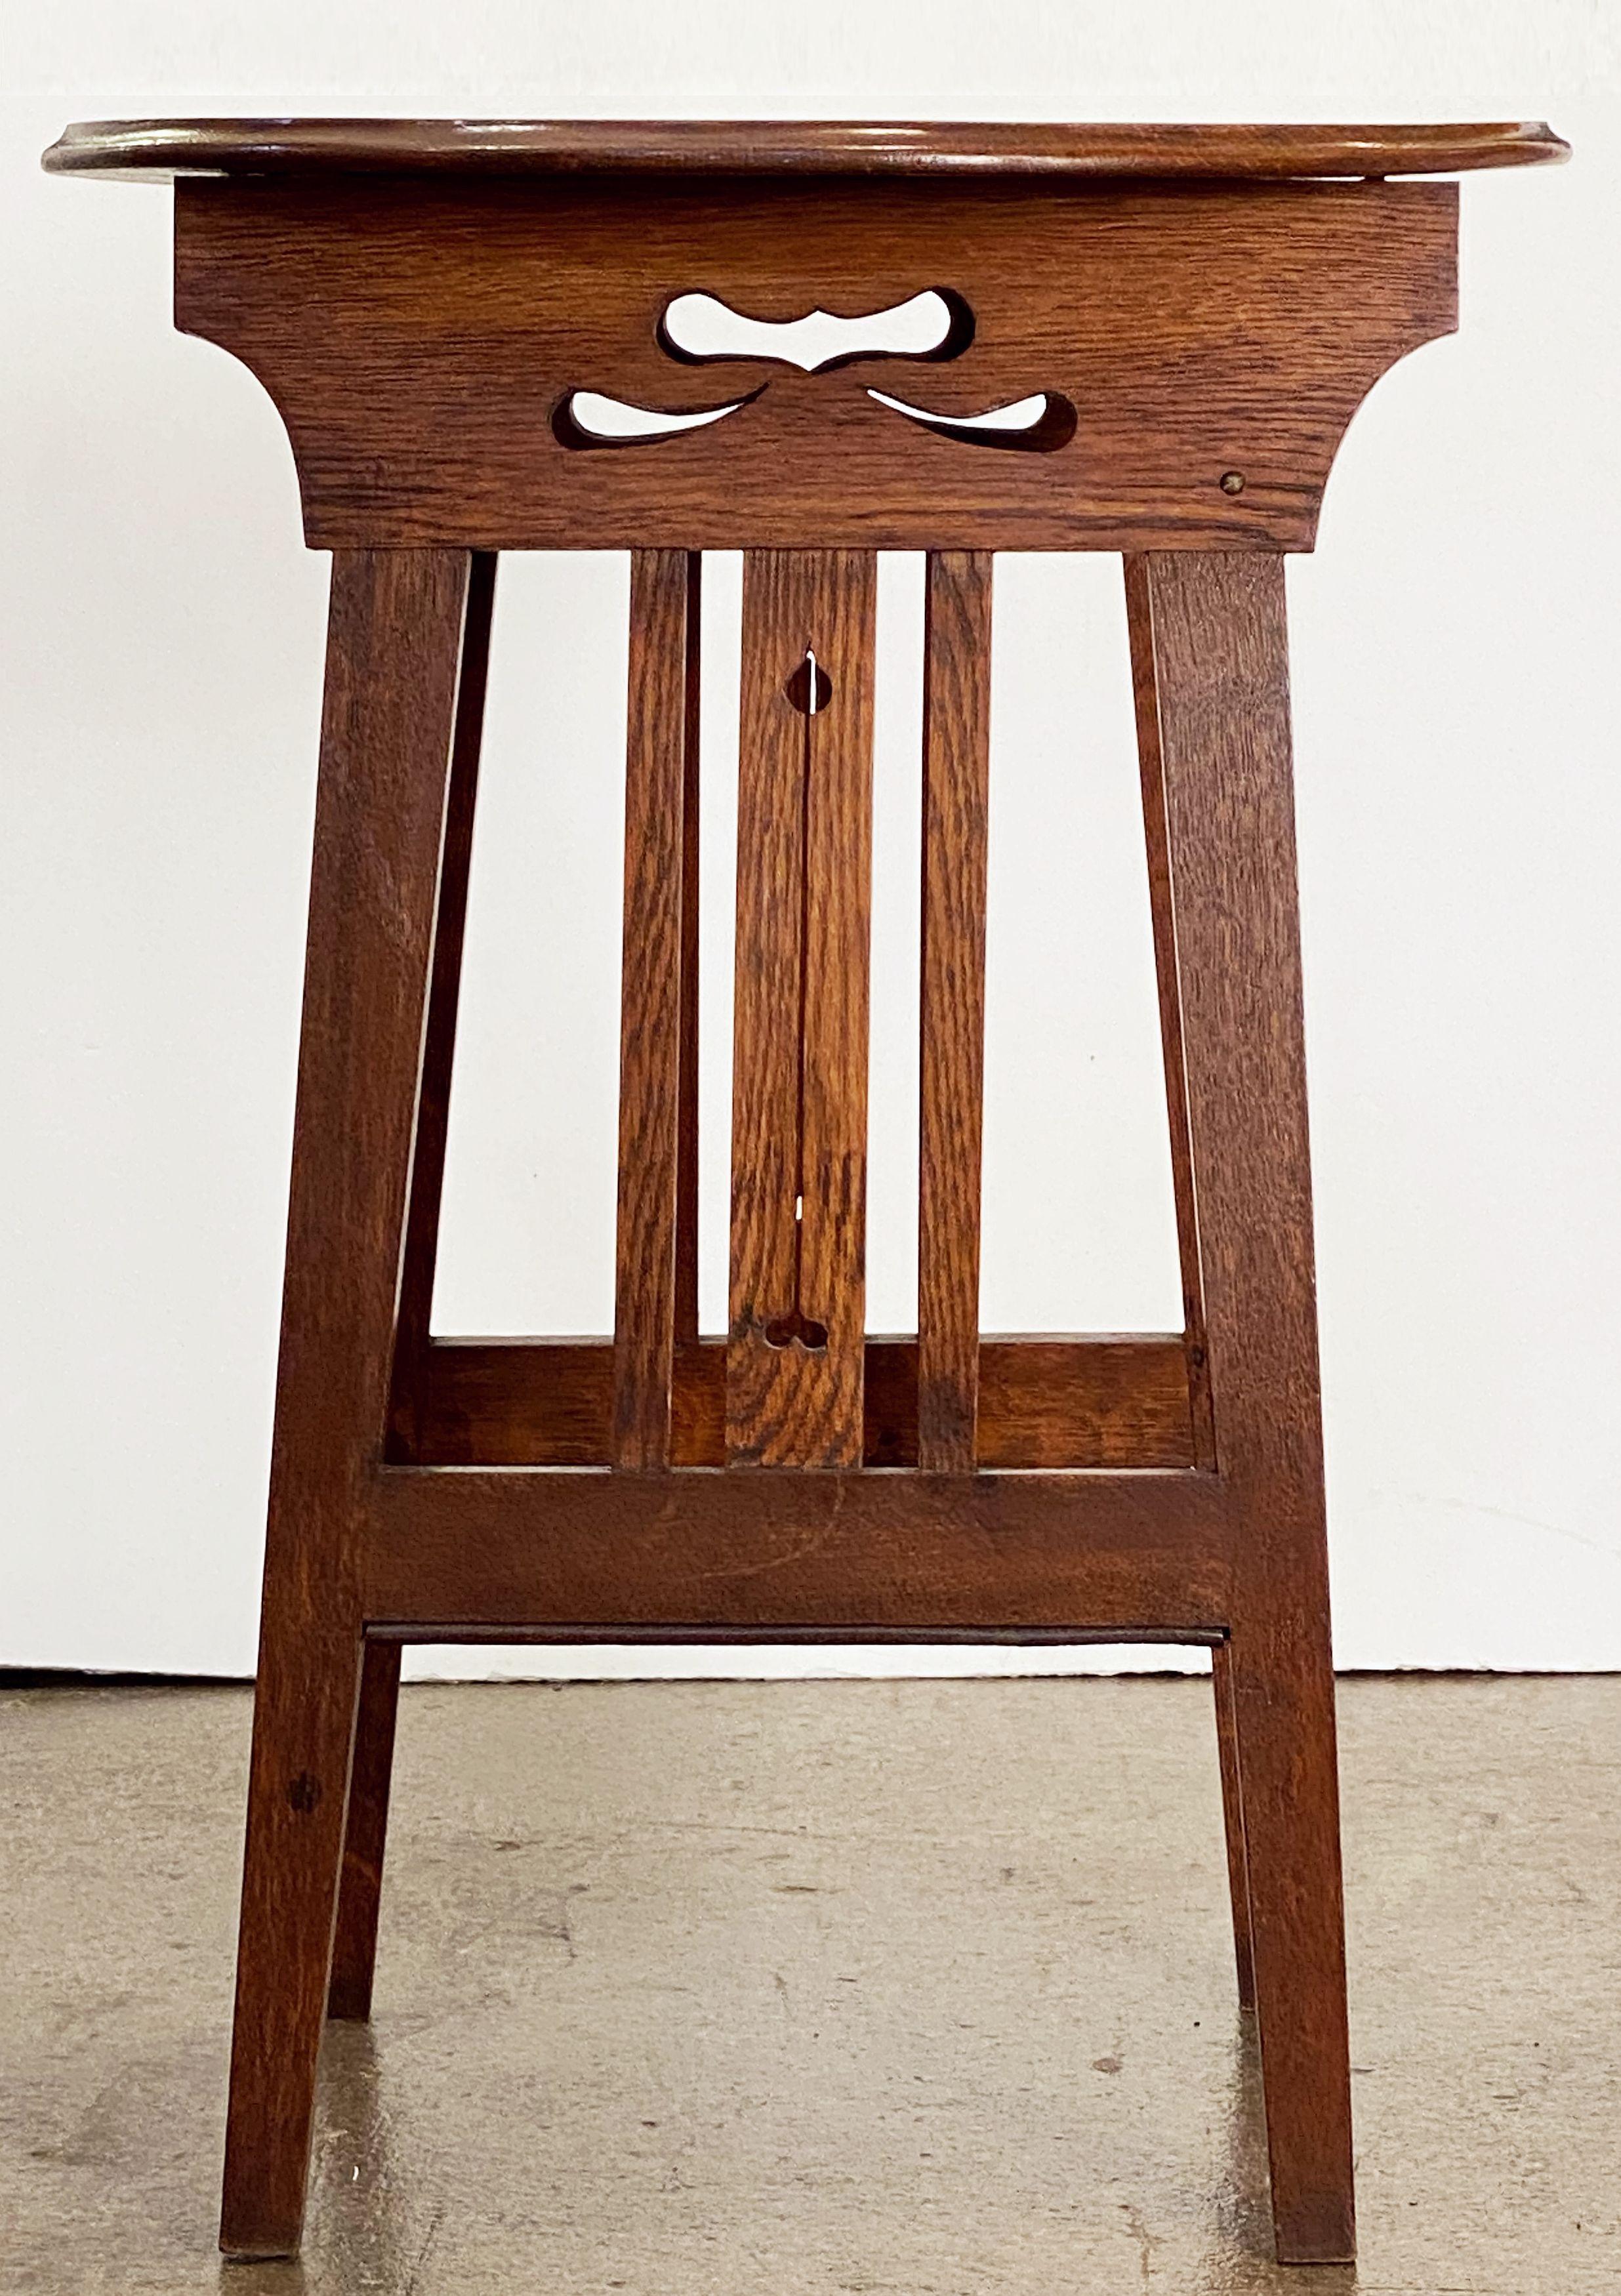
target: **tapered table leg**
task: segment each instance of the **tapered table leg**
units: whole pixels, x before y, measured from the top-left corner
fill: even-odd
[[[402,1652],[398,1643],[373,1641],[365,1644],[352,1759],[348,1813],[328,1993],[327,2015],[334,2020],[364,2021],[370,2017]]]
[[[1233,1928],[1238,1995],[1240,2009],[1252,2012],[1256,2003],[1247,1853],[1243,1814],[1241,1781],[1229,1645],[1224,1641],[1213,1646],[1211,1656],[1230,1898]]]
[[[1330,1633],[1290,755],[1283,563],[1268,554],[1187,553],[1144,558],[1157,720],[1165,777],[1169,868],[1216,1460],[1239,1517],[1228,1654],[1277,2252],[1283,2262],[1343,2260],[1355,2253],[1351,2134],[1333,1677]]]
[[[431,1315],[496,570],[495,554],[476,553],[470,560],[448,791],[436,908],[431,973],[399,1292],[392,1387],[392,1439],[408,1456],[415,1456]],[[370,2014],[393,1759],[401,1652],[397,1643],[373,1642],[366,1647],[357,1717],[328,2004],[332,2019],[364,2021]]]
[[[327,1994],[362,1652],[357,1540],[364,1480],[381,1459],[388,1406],[407,1183],[415,1118],[468,564],[463,551],[340,552],[334,563],[237,1983],[220,2244],[233,2255],[290,2254],[301,2229],[319,2042]]]

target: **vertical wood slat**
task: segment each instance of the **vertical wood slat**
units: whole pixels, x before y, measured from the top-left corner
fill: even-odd
[[[1167,832],[1166,791],[1148,562],[1130,554],[1123,561],[1167,1113],[1195,1462],[1202,1469],[1214,1470],[1216,1456],[1197,1211],[1189,1122],[1182,1009]]]
[[[731,1268],[726,1435],[729,1464],[856,1468],[862,1462],[875,557],[864,551],[746,553],[739,793]],[[810,651],[831,685],[824,706],[809,714],[789,696],[789,681],[803,672]]]
[[[984,1078],[985,965],[993,556],[984,552],[931,553],[927,562],[923,730],[918,1356],[918,1465],[924,1472],[970,1472],[975,1464],[978,1405],[981,1152]]]
[[[679,1312],[689,1306],[695,1327],[695,1050],[696,821],[688,824],[688,790],[695,779],[698,572],[686,552],[651,550],[632,554],[627,713],[619,1132],[612,1458],[618,1468],[653,1471],[669,1466],[673,1351]]]
[[[475,553],[469,559],[463,645],[451,758],[416,1132],[401,1275],[394,1380],[394,1430],[414,1450],[430,1339],[470,876],[497,563],[495,554]]]

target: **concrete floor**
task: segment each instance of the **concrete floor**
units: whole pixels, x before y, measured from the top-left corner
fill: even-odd
[[[1280,2271],[1270,2263],[1253,2065],[1234,2007],[1208,1684],[1163,1679],[413,1688],[405,1694],[374,2026],[329,2030],[307,2249],[301,2265],[224,2267],[212,2250],[250,1698],[236,1689],[10,1692],[0,1698],[0,1834],[6,1845],[0,2028],[0,2290],[39,2296],[225,2290],[228,2296],[471,2296],[474,2292],[702,2296],[1024,2296],[1368,2292],[1368,2296],[1578,2296],[1621,2289],[1620,1679],[1352,1679],[1341,1693],[1363,2253],[1361,2268]]]

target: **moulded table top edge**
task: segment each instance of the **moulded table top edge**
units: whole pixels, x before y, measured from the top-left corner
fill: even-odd
[[[1305,180],[1452,173],[1566,160],[1570,148],[1543,122],[1404,125],[1073,124],[682,121],[569,121],[355,119],[201,119],[88,121],[69,126],[42,157],[46,171],[128,180],[172,180],[176,176],[669,174],[987,178],[1011,177]]]

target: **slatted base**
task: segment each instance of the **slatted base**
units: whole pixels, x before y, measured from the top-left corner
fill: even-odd
[[[630,686],[616,1341],[434,1341],[430,1314],[493,567],[463,554],[381,550],[339,560],[334,589],[221,2238],[234,2254],[284,2254],[298,2240],[323,2015],[362,2013],[371,1982],[399,1639],[1137,1638],[1213,1643],[1236,1924],[1262,2039],[1279,2254],[1341,2259],[1352,2251],[1348,2085],[1281,567],[1263,555],[1167,554],[1132,570],[1132,632],[1186,1315],[1177,1336],[986,1338],[977,1330],[990,570],[983,554],[936,554],[929,565],[922,797],[918,1339],[869,1339],[864,1300],[872,562],[864,551],[746,556],[728,1337],[696,1334],[697,566],[680,552],[637,554]]]

